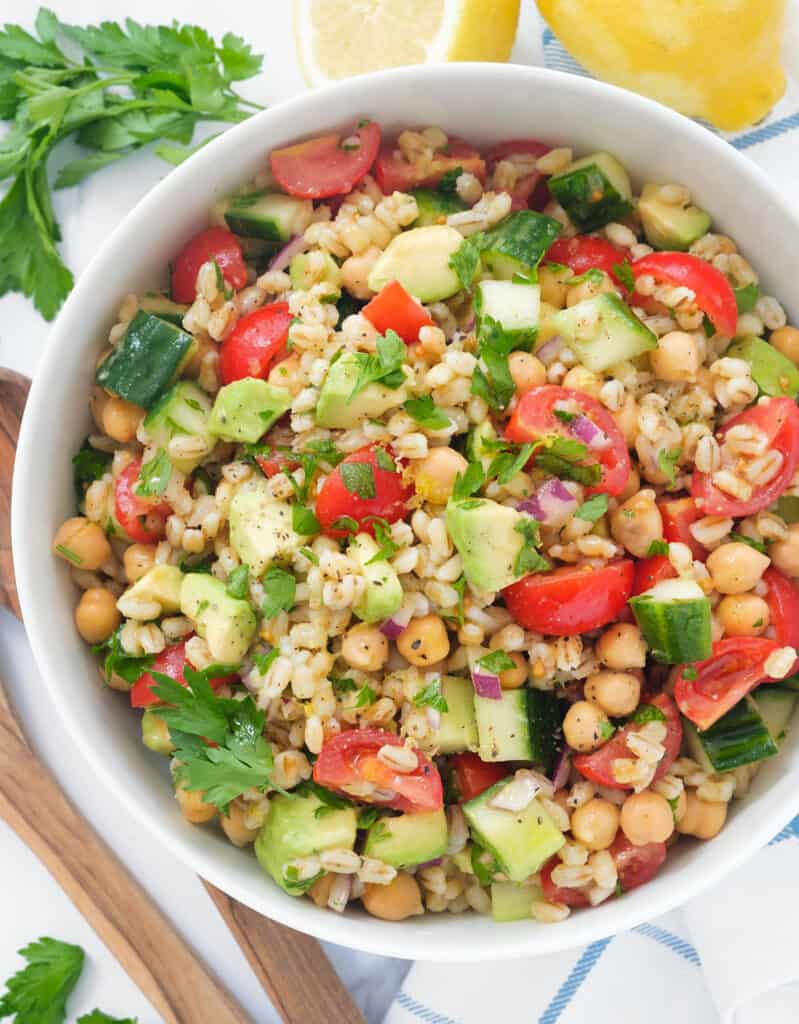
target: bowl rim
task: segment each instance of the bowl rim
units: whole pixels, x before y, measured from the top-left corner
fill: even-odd
[[[737,848],[707,864],[689,864],[679,869],[680,882],[660,876],[647,886],[648,900],[615,901],[612,914],[580,914],[579,929],[529,929],[529,940],[503,942],[500,928],[492,951],[473,943],[464,949],[452,942],[451,931],[428,928],[423,936],[372,918],[343,917],[319,911],[310,916],[294,906],[302,901],[275,898],[279,890],[265,885],[260,900],[214,857],[149,816],[131,789],[105,767],[58,682],[60,653],[47,644],[47,606],[34,600],[35,548],[42,540],[29,532],[25,511],[38,469],[34,440],[37,421],[47,416],[49,396],[59,383],[58,362],[69,343],[67,334],[83,300],[95,286],[104,264],[122,237],[142,227],[168,205],[171,195],[178,201],[184,182],[203,168],[212,184],[215,166],[224,153],[277,117],[302,124],[307,114],[312,121],[325,105],[331,109],[330,123],[334,123],[337,98],[367,93],[371,84],[402,87],[410,84],[434,89],[439,81],[458,79],[472,86],[483,79],[518,86],[554,85],[577,103],[601,95],[619,110],[645,114],[696,143],[699,150],[733,167],[736,178],[776,205],[797,234],[799,219],[763,171],[720,137],[687,118],[647,98],[590,78],[526,65],[468,63],[416,65],[375,72],[302,93],[265,110],[223,133],[162,179],[133,207],[105,240],[79,278],[53,326],[34,377],[19,438],[12,493],[12,548],[24,623],[38,669],[57,712],[78,749],[101,780],[130,815],[191,870],[246,905],[283,924],[324,940],[376,954],[450,962],[517,958],[560,951],[623,931],[679,906],[711,886],[766,844],[799,809],[799,786],[759,816]],[[757,798],[764,806],[773,790]]]

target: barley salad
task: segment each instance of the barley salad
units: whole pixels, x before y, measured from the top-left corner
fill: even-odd
[[[799,690],[799,408],[799,337],[776,298],[761,293],[756,272],[680,183],[647,182],[635,196],[626,170],[609,151],[581,155],[525,137],[479,150],[435,126],[387,135],[366,119],[347,136],[334,133],[273,151],[257,179],[212,207],[209,225],[176,253],[167,290],[125,297],[97,364],[90,406],[94,429],[73,459],[79,514],[61,525],[53,543],[79,589],[76,629],[98,654],[103,679],[140,710],[144,744],[169,759],[175,796],[187,822],[218,824],[232,844],[253,847],[262,867],[286,892],[339,912],[358,900],[371,915],[396,922],[420,913],[475,910],[500,920],[558,921],[650,881],[676,841],[710,840],[724,826],[730,801],[744,795],[761,761],[778,754]]]

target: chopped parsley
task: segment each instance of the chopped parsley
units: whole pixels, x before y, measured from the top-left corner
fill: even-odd
[[[435,189],[443,195],[452,195],[456,194],[456,187],[458,178],[464,173],[462,166],[457,166],[444,173]]]
[[[698,672],[695,666],[692,665],[688,665],[683,668],[682,673],[682,677],[686,680],[691,681],[696,680],[698,676]]]
[[[273,565],[265,574],[262,579],[265,597],[262,609],[262,614],[265,619],[271,619],[278,615],[280,611],[289,611],[294,607],[296,591],[296,580],[293,574]]]
[[[488,654],[483,656],[476,661],[476,665],[488,673],[496,674],[516,668],[515,663],[511,657],[504,651],[500,650],[495,650]]]
[[[319,565],[319,558],[312,549],[306,546],[303,546],[298,549],[298,553],[301,555],[314,565]]]
[[[249,566],[244,564],[237,567],[229,574],[226,586],[226,591],[229,596],[236,599],[245,599],[249,592]]]
[[[391,528],[388,522],[384,518],[376,517],[368,517],[367,521],[372,523],[376,541],[378,545],[378,550],[372,557],[367,560],[365,564],[368,565],[381,560],[389,560],[400,549],[400,545],[394,542],[391,535]]]
[[[741,543],[748,545],[762,554],[767,555],[767,550],[765,542],[755,539],[743,534],[737,532],[730,534],[729,541]]]
[[[759,288],[757,283],[753,282],[745,286],[734,289],[737,310],[739,314],[749,313],[753,311],[760,296]]]
[[[566,424],[569,424],[577,418],[577,414],[569,412],[566,410],[557,408],[553,408],[552,412],[555,417]]]
[[[260,675],[264,676],[269,670],[279,656],[279,648],[275,647],[267,652],[259,652],[253,655],[253,662]]]
[[[352,692],[358,689],[358,684],[352,679],[348,677],[340,677],[328,676],[335,693],[341,693]]]
[[[508,484],[517,474],[523,470],[536,448],[536,443],[515,444],[511,442],[502,442],[502,448],[492,460],[486,473],[487,478],[496,478],[498,482],[503,485]]]
[[[64,545],[60,544],[55,546],[55,550],[74,565],[78,567],[82,564],[83,560],[76,552]]]
[[[352,494],[357,494],[361,499],[368,500],[376,497],[376,486],[373,466],[366,462],[344,462],[339,468],[340,475],[346,489]]]
[[[458,474],[455,481],[452,494],[453,500],[461,500],[470,497],[480,490],[485,481],[485,475],[482,464],[477,461],[470,462],[463,474]]]
[[[659,708],[652,704],[643,704],[636,709],[630,720],[636,724],[644,724],[654,721],[666,721],[666,714]]]
[[[306,537],[320,532],[321,528],[320,524],[313,510],[302,504],[294,503],[292,506],[292,527],[295,532]]]
[[[602,469],[598,462],[582,463],[588,452],[587,446],[581,442],[558,435],[552,435],[543,439],[535,454],[535,463],[536,467],[563,480],[570,480],[586,485],[592,485],[601,481]]]
[[[331,527],[337,530],[343,530],[348,532],[357,533],[359,529],[359,522],[350,516],[341,516],[334,520]]]
[[[164,493],[168,485],[172,471],[172,465],[165,450],[161,448],[157,452],[155,456],[147,462],[142,464],[139,474],[138,481],[134,490],[134,494],[141,497],[157,497]]]
[[[300,796],[314,795],[322,805],[315,810],[314,817],[318,819],[336,810],[348,809],[353,806],[352,802],[346,798],[309,779],[296,787],[295,792]]]
[[[512,336],[504,330],[500,322],[487,315],[481,318],[478,351],[479,361],[473,372],[471,387],[471,393],[483,399],[492,410],[504,410],[517,390],[509,369],[509,355],[519,345]]]
[[[84,964],[84,951],[78,946],[69,944],[44,936],[20,950],[18,954],[27,961],[27,965],[5,982],[6,990],[0,997],[0,1018],[15,1016],[16,1024],[62,1024],[66,1016],[66,1004],[81,974]]]
[[[667,479],[667,486],[671,488],[676,484],[676,475],[678,462],[682,454],[682,448],[676,448],[671,450],[661,449],[658,454],[657,461],[658,467]]]
[[[403,404],[405,411],[420,425],[432,431],[437,431],[448,428],[451,423],[450,418],[439,408],[435,404],[430,394],[406,400]]]
[[[430,707],[445,714],[449,709],[447,702],[441,692],[441,679],[436,679],[431,682],[414,696],[413,701],[414,705],[418,707]]]
[[[215,281],[218,292],[221,292],[225,300],[229,300],[232,296],[232,291],[227,284],[223,275],[222,269],[216,259],[212,260],[215,271]]]
[[[612,723],[608,721],[600,721],[598,726],[599,732],[599,738],[604,741],[606,741],[612,737],[616,730]]]
[[[662,556],[668,556],[669,552],[669,543],[662,539],[655,539],[650,544],[647,551],[647,557]]]
[[[368,685],[364,685],[358,693],[355,705],[355,708],[361,708],[373,704],[377,697],[376,691]]]
[[[386,449],[382,447],[377,447],[375,452],[376,464],[383,471],[395,473],[397,470],[396,464]]]
[[[402,367],[407,356],[407,347],[401,338],[392,330],[388,330],[384,336],[377,339],[375,355],[360,352],[355,354],[358,367],[358,377],[346,402],[350,402],[371,383],[379,383],[385,387],[396,390],[405,383],[406,377]]]
[[[522,515],[521,519],[514,527],[515,531],[521,534],[524,539],[524,543],[516,558],[514,565],[514,573],[518,575],[548,571],[551,567],[551,563],[536,550],[541,545],[540,532],[540,525],[538,521],[527,515]]]
[[[379,810],[375,807],[361,807],[358,812],[357,827],[360,830],[369,829],[379,817]]]
[[[574,514],[576,517],[592,523],[596,523],[600,519],[608,512],[608,496],[604,493],[598,493],[590,498],[578,507]]]
[[[137,681],[139,677],[151,667],[155,657],[151,655],[137,656],[128,655],[122,648],[120,638],[121,626],[105,641],[90,648],[94,654],[104,654],[103,669],[106,680],[110,681],[113,675],[118,676],[131,686]]]
[[[635,277],[629,260],[625,257],[621,263],[612,265],[613,273],[620,283],[625,287],[628,292],[634,292],[636,284]]]
[[[109,470],[113,456],[109,453],[96,450],[89,445],[88,441],[84,441],[82,446],[72,459],[73,471],[73,477],[76,495],[79,502],[83,501],[85,486],[99,479]]]

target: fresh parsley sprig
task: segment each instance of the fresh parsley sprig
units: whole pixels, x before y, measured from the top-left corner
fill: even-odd
[[[65,943],[49,937],[43,937],[18,951],[28,964],[6,982],[6,990],[0,997],[0,1018],[15,1016],[16,1024],[62,1024],[66,1016],[66,1003],[82,972],[85,957],[82,949],[78,946]]]
[[[402,367],[407,357],[407,346],[397,333],[389,329],[384,336],[376,338],[376,354],[355,353],[358,369],[358,375],[346,402],[350,402],[371,383],[379,383],[385,387],[396,390],[405,383],[406,377]]]

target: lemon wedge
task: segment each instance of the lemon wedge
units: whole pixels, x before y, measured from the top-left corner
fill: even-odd
[[[445,61],[506,61],[510,55],[518,22],[520,0],[294,0],[294,27],[299,60],[308,84],[314,86],[375,70],[411,64]]]

